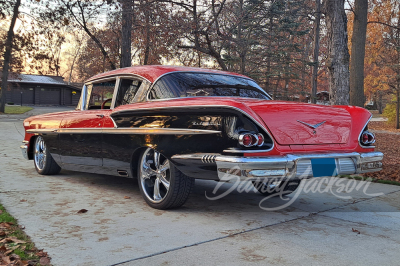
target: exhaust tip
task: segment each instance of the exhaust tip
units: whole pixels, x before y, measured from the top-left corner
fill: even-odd
[[[121,176],[128,177],[129,176],[127,171],[123,170],[117,170],[118,174]]]

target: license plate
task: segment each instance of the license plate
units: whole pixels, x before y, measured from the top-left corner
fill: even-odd
[[[317,159],[311,159],[312,168],[314,177],[326,177],[337,176],[337,172],[336,161],[334,158],[319,158]]]

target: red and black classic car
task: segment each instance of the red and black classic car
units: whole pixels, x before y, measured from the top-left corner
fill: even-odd
[[[22,149],[25,158],[33,160],[37,172],[44,175],[57,174],[61,169],[130,177],[137,177],[141,193],[146,202],[154,208],[163,209],[178,207],[185,203],[194,185],[194,179],[205,179],[225,182],[230,178],[252,181],[260,192],[266,195],[272,193],[264,188],[271,185],[268,180],[280,178],[281,182],[273,184],[288,192],[293,192],[304,178],[362,173],[381,170],[383,154],[374,150],[375,136],[366,129],[372,115],[366,109],[350,106],[325,106],[302,103],[275,101],[249,77],[233,73],[195,68],[163,66],[139,66],[120,69],[97,75],[87,80],[82,90],[81,98],[76,110],[30,117],[24,121],[26,133]]]

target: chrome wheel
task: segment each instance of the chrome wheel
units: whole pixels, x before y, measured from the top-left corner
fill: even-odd
[[[35,165],[39,171],[44,169],[46,165],[47,156],[46,149],[46,145],[42,137],[40,136],[38,136],[35,142],[34,153],[34,159]]]
[[[158,203],[164,200],[167,195],[170,188],[170,165],[169,160],[162,155],[158,152],[150,148],[148,148],[144,153],[141,159],[139,172],[140,184],[143,192],[148,200],[154,203]]]

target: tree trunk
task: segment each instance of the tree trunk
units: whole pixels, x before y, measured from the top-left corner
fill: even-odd
[[[397,96],[396,94],[397,98],[396,111],[396,129],[400,129],[400,117],[399,119],[400,115],[400,88],[397,88]]]
[[[317,99],[316,97],[317,89],[318,69],[319,65],[319,61],[318,59],[319,55],[319,51],[320,29],[321,8],[321,4],[320,0],[316,0],[316,8],[314,26],[314,35],[313,56],[312,78],[311,86],[312,84],[311,102],[315,104]]]
[[[368,4],[368,0],[355,0],[353,27],[352,44],[350,66],[350,104],[357,106],[364,107],[365,102],[364,89],[364,68],[365,48],[366,38],[367,22]]]
[[[120,68],[126,67],[130,67],[132,64],[131,46],[132,26],[132,21],[134,9],[134,1],[132,0],[121,0],[122,8],[122,26],[121,55]]]
[[[143,64],[146,65],[150,64],[149,63],[150,49],[150,16],[149,12],[148,7],[146,7],[145,12],[145,24],[146,30],[145,28],[146,33],[145,46],[144,60]]]
[[[72,75],[74,67],[75,62],[79,54],[79,52],[81,48],[81,42],[79,42],[79,45],[77,49],[73,58],[73,60],[71,66],[70,72],[69,74],[68,85],[70,84],[72,79]]]
[[[10,25],[7,35],[7,38],[5,44],[4,62],[3,63],[2,77],[0,101],[0,113],[5,113],[6,96],[8,85],[8,78],[9,66],[11,58],[12,52],[12,47],[14,35],[14,29],[17,17],[18,17],[19,13],[19,7],[21,3],[21,0],[16,0],[13,11],[13,14]],[[21,104],[22,106],[22,101]]]
[[[344,0],[326,0],[325,5],[328,46],[328,57],[327,64],[329,77],[330,97],[330,105],[349,105],[349,59],[347,27],[347,19],[344,8]]]
[[[379,114],[382,114],[383,110],[382,97],[382,93],[379,89],[377,92],[378,96],[377,94],[377,107]]]

